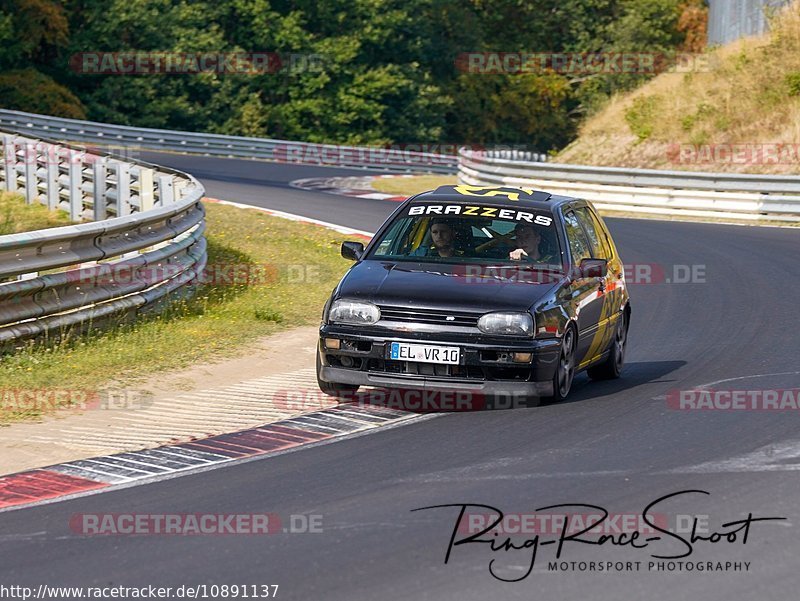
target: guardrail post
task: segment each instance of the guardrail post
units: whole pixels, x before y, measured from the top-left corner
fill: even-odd
[[[140,211],[146,211],[152,209],[154,206],[154,173],[152,169],[140,168],[138,180],[139,185]]]
[[[4,151],[6,191],[13,192],[17,191],[16,155],[16,144],[13,136],[9,135],[4,135]]]
[[[103,220],[107,218],[107,201],[106,197],[107,185],[107,166],[105,158],[99,158],[93,165],[93,217],[95,221]]]
[[[24,153],[25,193],[26,204],[32,204],[38,198],[38,179],[36,174],[36,170],[38,163],[37,157],[39,144],[34,142],[25,142]]]
[[[117,185],[117,196],[116,207],[117,217],[130,215],[130,193],[131,183],[130,164],[126,163],[118,162],[115,165],[115,169]]]
[[[175,199],[174,194],[174,189],[173,176],[168,174],[158,176],[158,180],[159,202],[162,207],[173,203]]]
[[[58,146],[50,146],[47,151],[46,172],[47,207],[51,210],[56,210],[60,201],[60,185],[59,181],[60,169],[60,164],[62,156],[62,148]]]
[[[182,199],[185,193],[185,190],[187,186],[187,182],[183,179],[174,182],[174,190],[175,198],[178,200]]]
[[[81,152],[74,151],[69,152],[69,207],[70,219],[74,222],[80,221],[83,210],[83,193],[82,189],[83,171],[83,156]]]

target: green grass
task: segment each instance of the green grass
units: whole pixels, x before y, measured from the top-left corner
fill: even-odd
[[[372,186],[378,191],[391,194],[408,196],[434,189],[443,185],[453,185],[457,184],[457,180],[456,176],[438,175],[422,175],[424,176],[380,178],[373,180]]]
[[[0,359],[0,389],[70,389],[93,390],[111,383],[129,383],[158,377],[158,373],[212,360],[241,354],[256,339],[289,327],[318,324],[325,299],[351,263],[341,258],[339,248],[345,236],[321,227],[284,220],[255,211],[209,204],[207,210],[210,273],[215,273],[216,266],[236,265],[239,270],[256,275],[249,281],[240,276],[237,284],[211,282],[201,288],[193,299],[177,302],[165,313],[88,335],[66,338],[58,343],[34,342]],[[40,417],[37,411],[11,411],[0,406],[0,424]]]
[[[0,235],[12,234],[41,229],[56,227],[70,224],[68,212],[60,210],[52,211],[40,204],[27,205],[22,195],[6,192],[0,192]]]

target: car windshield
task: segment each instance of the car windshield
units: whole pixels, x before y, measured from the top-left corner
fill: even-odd
[[[397,217],[374,245],[367,259],[447,263],[510,264],[561,270],[561,253],[552,214],[513,206],[480,206],[452,203],[448,204],[411,204],[404,213]]]

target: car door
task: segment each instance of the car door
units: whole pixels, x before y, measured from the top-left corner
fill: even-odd
[[[579,220],[583,223],[584,219],[592,224],[597,235],[598,257],[608,260],[608,274],[605,280],[605,293],[610,304],[611,312],[619,312],[625,304],[626,296],[624,272],[624,266],[618,254],[608,229],[592,207],[588,205],[576,210]]]
[[[588,205],[573,208],[577,219],[587,235],[592,252],[593,258],[606,260],[608,267],[607,275],[602,278],[596,278],[599,283],[599,295],[595,302],[597,309],[597,328],[589,344],[583,359],[587,363],[603,354],[608,348],[613,338],[621,304],[620,300],[623,293],[622,287],[617,287],[619,282],[624,280],[622,264],[616,258],[612,250],[613,246],[607,236],[606,230]]]
[[[579,366],[592,357],[587,356],[598,331],[603,306],[602,279],[595,277],[584,277],[579,268],[582,260],[593,258],[593,251],[587,235],[572,206],[564,209],[563,213],[566,237],[569,245],[571,260],[571,279],[568,292],[578,328],[578,344],[576,354],[576,361]]]

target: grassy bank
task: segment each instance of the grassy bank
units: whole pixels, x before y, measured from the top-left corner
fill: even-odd
[[[763,37],[745,39],[715,50],[695,62],[695,72],[663,74],[630,94],[616,98],[582,127],[579,137],[556,157],[557,162],[614,166],[686,170],[767,173],[800,173],[800,158],[795,151],[784,154],[778,164],[770,156],[758,156],[777,144],[800,145],[800,2],[796,2],[774,19],[771,33]],[[737,156],[725,145],[738,145],[741,153]]]
[[[192,300],[177,303],[168,313],[125,325],[101,333],[53,344],[38,342],[0,360],[0,389],[97,389],[111,381],[133,382],[158,376],[158,372],[239,354],[245,351],[249,342],[289,327],[318,323],[325,298],[350,264],[339,256],[339,247],[345,236],[320,227],[279,219],[259,212],[212,204],[207,204],[209,254],[207,276],[210,280]],[[39,412],[10,410],[0,405],[0,423],[39,417]]]
[[[0,195],[0,235],[4,235],[67,225],[71,223],[67,212],[61,210],[51,211],[46,207],[40,204],[27,205],[23,197],[19,194],[2,191]]]

